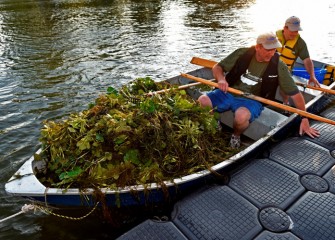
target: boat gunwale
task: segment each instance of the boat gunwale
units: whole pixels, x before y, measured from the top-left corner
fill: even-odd
[[[33,167],[34,156],[31,156],[13,175],[7,182],[5,185],[5,191],[10,195],[26,197],[44,197],[47,195],[61,196],[78,195],[92,195],[94,191],[92,188],[83,189],[75,188],[50,188],[43,185],[34,174]],[[269,131],[266,135],[253,143],[241,151],[227,159],[219,163],[212,166],[211,170],[216,171],[221,170],[240,160],[249,153],[254,150],[283,128],[293,121],[299,115],[295,113],[279,124],[273,129]],[[132,191],[139,191],[160,189],[162,185],[155,183],[150,183],[143,185],[135,185],[129,186],[115,190],[108,188],[99,188],[104,193],[110,195],[128,193]],[[164,184],[168,187],[177,185],[187,183],[212,174],[209,170],[203,170],[198,172],[180,177],[172,180],[164,181]],[[23,189],[19,190],[9,186],[14,182],[26,180],[29,178],[31,185],[38,185],[39,188],[29,190]],[[321,99],[326,94],[318,91],[313,99],[306,103],[306,109],[308,108]],[[335,88],[335,81],[330,86],[322,85],[326,88],[331,89]],[[28,163],[31,167],[27,169],[23,169]],[[36,153],[42,150],[40,149]],[[18,182],[17,185],[21,185]]]

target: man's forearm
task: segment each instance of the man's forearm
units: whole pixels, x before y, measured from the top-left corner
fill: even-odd
[[[304,64],[305,67],[307,71],[311,77],[315,77],[314,69],[314,65],[311,59],[309,58],[307,58],[303,60]]]
[[[212,68],[213,75],[215,79],[219,82],[221,81],[225,81],[225,77],[224,72],[221,66],[217,64]]]
[[[292,96],[291,97],[293,101],[296,108],[301,110],[306,111],[305,102],[305,101],[302,94],[300,92]]]

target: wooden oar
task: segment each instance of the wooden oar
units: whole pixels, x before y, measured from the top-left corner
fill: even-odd
[[[160,94],[166,92],[167,92],[173,89],[177,89],[179,90],[187,88],[198,85],[203,84],[200,82],[195,82],[197,83],[193,83],[182,85],[177,88],[171,88],[159,90],[154,92],[150,92],[145,95],[151,96],[156,94]],[[213,81],[216,79],[212,79],[210,80],[206,80],[209,81]]]
[[[193,57],[191,61],[192,64],[194,64],[205,67],[210,68],[211,68],[218,63],[212,60],[205,59],[197,57]],[[318,87],[311,86],[303,83],[297,82],[296,83],[297,85],[302,86],[306,88],[312,89],[320,91],[325,92],[332,94],[335,94],[335,90]]]
[[[229,87],[228,88],[228,92],[245,97],[251,99],[261,102],[265,104],[273,106],[293,113],[296,113],[304,117],[327,123],[334,125],[335,125],[335,121],[304,111],[296,108],[292,107],[264,98],[251,94],[245,93],[242,91]],[[193,76],[188,74],[182,73],[181,72],[181,76],[191,79],[195,81],[199,82],[218,88],[218,84],[214,82],[209,81],[205,79]]]
[[[173,89],[175,90],[175,89],[179,90],[187,88],[198,85],[203,84],[200,82],[197,82],[193,83],[182,85],[177,88],[169,88],[156,91],[152,92],[151,92],[144,94],[144,96],[149,97],[154,95],[159,94],[170,91]],[[141,99],[137,97],[132,96],[129,94],[128,94],[121,89],[120,92],[123,96],[129,100],[134,103],[137,103],[141,101]],[[206,80],[209,81],[215,81],[215,79],[210,79],[212,80]]]
[[[335,90],[329,89],[318,87],[312,86],[299,82],[295,82],[296,84],[305,88],[313,89],[316,90],[332,94],[335,94]]]

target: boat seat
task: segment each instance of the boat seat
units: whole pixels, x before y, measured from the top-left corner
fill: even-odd
[[[265,107],[260,116],[254,120],[244,132],[243,135],[244,135],[254,140],[257,140],[263,137],[270,131],[286,120],[288,117],[269,108]],[[233,126],[233,120],[234,116],[232,111],[226,111],[226,112],[220,114],[220,121],[224,124],[232,128]]]

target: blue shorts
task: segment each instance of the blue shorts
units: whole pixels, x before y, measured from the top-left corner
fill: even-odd
[[[234,112],[235,114],[235,112],[238,108],[243,107],[247,108],[250,112],[251,113],[251,117],[249,121],[250,122],[254,121],[261,113],[263,109],[264,109],[262,104],[260,102],[242,97],[236,97],[229,93],[225,93],[221,90],[220,89],[216,89],[206,94],[210,98],[214,110],[221,113],[222,112],[230,110]]]

